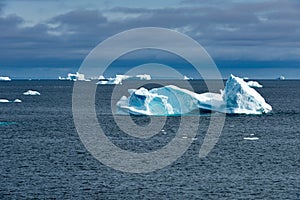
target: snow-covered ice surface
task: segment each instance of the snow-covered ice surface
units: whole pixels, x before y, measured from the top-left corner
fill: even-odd
[[[131,89],[128,91],[130,95],[129,97],[123,96],[117,103],[117,114],[127,114],[129,113],[137,115],[182,115],[187,114],[197,109],[202,109],[214,111],[231,114],[261,114],[270,112],[272,108],[256,90],[248,86],[248,84],[242,79],[231,75],[229,79],[227,80],[225,88],[221,93],[204,93],[200,94],[172,85],[148,90],[144,88],[137,89]]]
[[[31,90],[27,90],[29,91],[23,93],[23,95],[27,95],[34,96],[41,95],[40,92]]]
[[[256,88],[254,87],[258,88],[262,88],[263,86],[259,83],[256,81],[248,81],[247,84],[251,87]]]

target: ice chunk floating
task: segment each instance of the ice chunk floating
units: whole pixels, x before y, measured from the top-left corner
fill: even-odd
[[[259,83],[256,81],[248,81],[247,84],[251,87],[256,88],[254,87],[258,88],[262,88],[263,86]]]
[[[125,80],[151,80],[151,76],[147,74],[143,74],[141,75],[132,76],[124,75],[116,75],[116,77],[114,78],[110,78],[107,80],[102,80],[96,83],[96,84],[101,85],[115,85],[122,84],[122,81]]]
[[[148,90],[144,88],[136,89],[129,89],[130,97],[123,96],[117,103],[117,113],[122,114],[127,114],[129,113],[137,115],[180,115],[187,114],[197,109],[202,109],[214,111],[231,114],[261,114],[270,112],[272,108],[256,90],[252,88],[242,79],[231,75],[229,79],[227,80],[225,88],[221,93],[206,93],[200,94],[172,85]]]
[[[34,96],[41,95],[40,92],[31,90],[27,90],[29,91],[23,93],[23,95],[27,95]]]
[[[11,81],[11,78],[9,77],[1,77],[0,75],[0,81]]]
[[[247,140],[258,140],[260,138],[256,137],[245,137],[242,139]]]
[[[11,101],[7,99],[0,99],[0,103],[13,103],[11,102],[18,103],[22,103],[22,100],[18,99],[16,99],[13,101]]]
[[[22,100],[18,99],[16,99],[12,102],[17,103],[22,103]]]
[[[9,103],[10,101],[6,99],[0,99],[0,103]]]

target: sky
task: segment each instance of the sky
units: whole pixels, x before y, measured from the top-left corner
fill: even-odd
[[[55,78],[63,76],[70,72],[76,72],[89,52],[105,39],[128,29],[144,27],[160,27],[172,29],[185,34],[192,38],[202,45],[214,60],[223,77],[228,77],[230,73],[244,77],[273,79],[282,75],[290,79],[300,79],[300,0],[231,0],[226,1],[216,0],[166,0],[162,1],[136,0],[85,0],[0,0],[0,76],[9,76],[13,78]],[[140,58],[151,63],[151,59],[144,55]],[[135,56],[129,57],[125,61],[138,59]],[[168,64],[175,66],[174,60]],[[187,75],[192,75],[187,71]]]

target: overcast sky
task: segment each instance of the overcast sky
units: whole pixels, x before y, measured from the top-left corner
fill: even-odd
[[[196,40],[205,48],[215,61],[224,77],[232,73],[241,76],[247,76],[255,78],[275,78],[281,75],[291,78],[300,78],[300,1],[296,0],[229,0],[225,1],[217,0],[161,0],[157,1],[141,0],[42,0],[0,0],[0,75],[6,75],[17,78],[55,78],[77,70],[83,60],[93,48],[108,37],[131,28],[151,26],[169,28],[184,33]]]

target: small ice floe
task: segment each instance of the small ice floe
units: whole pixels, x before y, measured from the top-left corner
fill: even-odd
[[[193,80],[193,78],[191,77],[185,76],[184,75],[183,80]]]
[[[0,103],[13,103],[11,102],[17,103],[21,103],[22,101],[23,100],[17,99],[16,99],[13,101],[11,101],[7,99],[0,99]]]
[[[130,77],[132,76],[124,75],[116,75],[116,77],[114,78],[110,78],[107,80],[103,80],[96,83],[98,85],[122,85],[122,81],[125,80],[132,78]]]
[[[106,80],[98,80],[100,81],[95,84],[102,85],[122,85],[122,82],[125,80],[151,80],[151,76],[147,74],[142,74],[134,76],[124,75],[116,75],[116,77],[114,78],[109,78]]]
[[[135,76],[141,80],[151,80],[151,76],[147,74],[140,74],[142,75],[137,75]]]
[[[41,95],[38,91],[28,90],[28,91],[23,93],[23,95],[25,95],[36,96]]]
[[[247,82],[248,86],[249,86],[253,88],[262,88],[263,86],[259,83],[256,81],[249,81]]]
[[[17,103],[22,103],[22,100],[18,99],[16,99],[12,102]]]
[[[252,133],[251,135],[250,133],[250,137],[245,137],[242,139],[247,140],[257,140],[260,138],[253,136],[256,135]]]
[[[199,138],[194,138],[193,136],[193,138],[185,136],[182,136],[182,139],[191,139],[193,141],[197,140]]]
[[[98,78],[99,82],[101,80],[106,80],[106,78],[102,75],[101,74]]]
[[[10,101],[6,99],[0,99],[0,103],[9,103]]]
[[[11,78],[9,77],[1,77],[0,75],[0,81],[11,81]]]
[[[87,81],[90,79],[85,79],[85,75],[78,72],[74,73],[76,74],[70,73],[69,72],[66,78],[60,76],[59,79],[59,80],[63,80],[76,81]]]

